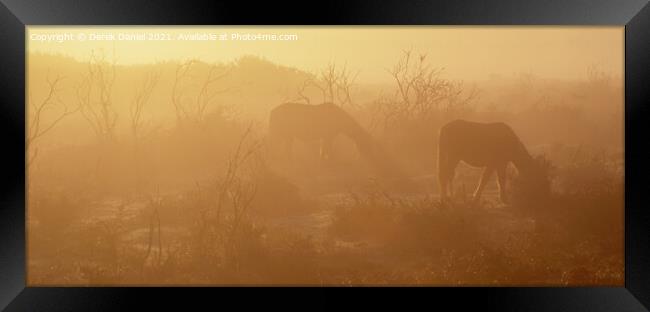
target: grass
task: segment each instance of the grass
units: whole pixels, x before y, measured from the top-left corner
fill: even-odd
[[[330,201],[305,199],[289,181],[265,171],[239,171],[228,179],[219,179],[180,193],[99,204],[54,191],[38,193],[31,206],[35,215],[29,237],[30,248],[29,283],[33,285],[138,285],[144,284],[217,285],[241,284],[344,285],[623,285],[623,247],[622,180],[616,167],[606,158],[585,154],[564,167],[544,166],[550,193],[537,193],[539,181],[512,180],[512,206],[499,205],[489,198],[474,204],[461,195],[444,205],[435,197],[394,194],[377,185]],[[316,211],[329,214],[329,222],[315,231],[306,231],[301,223],[272,223],[297,215],[306,220]],[[85,213],[89,205],[105,213],[90,218]]]

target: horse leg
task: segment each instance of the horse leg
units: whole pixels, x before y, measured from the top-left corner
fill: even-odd
[[[475,202],[479,200],[482,192],[485,186],[489,180],[491,175],[494,170],[494,168],[487,166],[484,170],[478,185],[474,193],[473,198]]]
[[[448,183],[450,182],[448,176],[441,172],[439,172],[438,177],[439,190],[440,194],[440,199],[441,201],[445,201],[447,199],[448,195]]]
[[[292,150],[293,140],[292,138],[288,138],[284,140],[282,148],[283,148],[283,151],[282,152],[284,157],[287,161],[291,162],[292,158]]]
[[[497,169],[497,179],[500,199],[502,203],[507,204],[508,200],[506,196],[506,165],[500,165]]]
[[[333,139],[325,138],[321,140],[320,153],[320,159],[321,163],[323,163],[327,161],[331,158],[332,144],[332,140]]]
[[[448,161],[447,163],[443,163],[439,171],[439,177],[440,197],[442,201],[446,200],[449,196],[453,196],[453,181],[455,174],[455,169],[459,161]]]
[[[455,178],[455,170],[457,166],[460,161],[458,160],[453,160],[451,163],[449,174],[449,180],[448,184],[449,192],[450,196],[454,197],[454,191],[453,182]]]

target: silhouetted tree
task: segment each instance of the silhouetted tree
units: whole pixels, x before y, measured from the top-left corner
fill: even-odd
[[[442,78],[443,68],[432,67],[428,62],[426,54],[421,54],[415,58],[410,50],[406,50],[395,66],[388,71],[395,82],[396,88],[394,95],[378,100],[374,104],[372,125],[383,124],[383,130],[387,131],[392,125],[417,120],[430,122],[432,118],[438,120],[454,118],[471,110],[470,106],[478,94],[477,89],[464,90],[463,83]]]
[[[105,143],[115,139],[115,132],[118,116],[112,100],[112,93],[116,75],[116,70],[115,59],[111,62],[106,61],[103,55],[98,56],[93,52],[88,63],[87,71],[83,76],[80,84],[77,89],[77,97],[82,114],[94,131],[100,143]]]
[[[199,62],[195,60],[188,60],[177,65],[174,78],[171,99],[174,106],[177,122],[180,126],[190,121],[201,126],[205,120],[208,107],[216,102],[216,96],[230,90],[230,88],[216,88],[218,82],[220,81],[230,73],[232,67],[224,67],[217,64],[210,64],[208,68],[208,72],[205,78],[199,80],[199,90],[195,97],[188,96],[187,98],[183,98],[188,92],[187,85],[184,81],[191,77],[190,73]]]
[[[327,102],[336,104],[340,106],[354,105],[351,95],[351,91],[357,76],[358,72],[354,73],[349,70],[346,64],[339,68],[335,63],[331,63],[319,72],[308,79],[304,80],[297,90],[298,96],[291,101],[305,102],[307,104],[311,104],[311,99],[307,94],[307,90],[310,86],[316,89],[321,93],[323,103]]]
[[[141,86],[136,88],[135,94],[130,107],[130,120],[131,132],[135,140],[136,140],[142,136],[148,121],[144,119],[143,113],[145,105],[149,100],[154,89],[160,77],[160,72],[148,72],[142,82]]]
[[[29,167],[38,155],[38,149],[33,147],[35,142],[51,130],[65,118],[79,110],[79,107],[70,108],[67,104],[60,99],[58,95],[60,82],[63,78],[57,75],[54,79],[51,80],[48,73],[47,79],[48,89],[47,94],[43,100],[37,103],[32,101],[31,92],[28,97],[28,119],[29,117],[26,141],[26,150],[28,155],[27,160],[27,166]],[[47,121],[45,119],[44,114],[47,109],[60,110],[54,117]]]

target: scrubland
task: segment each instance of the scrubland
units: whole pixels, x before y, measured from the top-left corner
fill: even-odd
[[[381,86],[355,81],[352,69],[332,63],[316,74],[278,65],[250,55],[230,64],[210,64],[199,61],[173,62],[136,66],[118,66],[99,56],[84,64],[58,55],[30,54],[27,153],[27,190],[28,284],[33,285],[556,285],[623,285],[623,99],[620,79],[594,68],[585,69],[584,80],[566,81],[544,79],[525,73],[483,81],[452,81],[424,58],[415,58],[405,53],[388,72],[393,83]],[[494,177],[479,202],[470,200],[481,171],[463,164],[457,170],[453,200],[443,203],[439,200],[436,178],[437,131],[444,123],[458,118],[486,122],[505,122],[513,128],[533,155],[543,164],[551,194],[540,194],[534,184],[519,177],[516,168],[509,168],[508,205],[499,202]],[[267,136],[269,110],[288,101],[312,104],[330,101],[344,109],[368,131],[403,175],[397,178],[380,176],[344,135],[334,142],[335,157],[326,162],[319,161],[317,142],[296,142],[291,160],[271,158]]]

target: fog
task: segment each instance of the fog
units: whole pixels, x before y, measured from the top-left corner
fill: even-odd
[[[29,27],[27,65],[27,188],[28,284],[33,285],[392,285],[623,285],[623,28],[590,27],[427,27],[125,28]],[[146,32],[174,35],[206,32],[296,34],[296,41],[111,41],[45,40],[48,34],[137,33]]]

